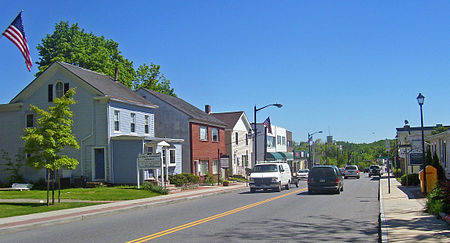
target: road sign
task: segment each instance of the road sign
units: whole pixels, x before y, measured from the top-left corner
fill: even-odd
[[[409,164],[412,165],[422,165],[423,163],[423,155],[420,151],[420,153],[415,152],[413,153],[409,153]]]
[[[146,154],[139,154],[138,157],[138,169],[151,169],[160,168],[162,164],[161,157],[161,153],[148,153]]]
[[[221,168],[229,168],[229,157],[221,157],[220,160],[220,164]]]

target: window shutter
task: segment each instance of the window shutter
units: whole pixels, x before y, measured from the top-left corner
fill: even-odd
[[[53,100],[53,86],[54,85],[50,84],[48,86],[48,102],[52,102]]]
[[[69,89],[69,83],[64,83],[64,94],[66,94],[66,93]]]

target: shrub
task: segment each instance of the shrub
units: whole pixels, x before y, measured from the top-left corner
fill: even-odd
[[[428,193],[427,197],[428,199],[426,205],[426,210],[427,212],[435,215],[439,215],[440,212],[442,212],[446,211],[445,208],[446,207],[444,197],[444,193],[442,187],[438,184],[433,191],[429,193]]]
[[[401,184],[404,186],[415,186],[419,185],[419,175],[414,173],[414,174],[403,175],[401,178]]]
[[[158,185],[153,184],[155,183],[147,182],[147,181],[142,184],[142,189],[158,193],[162,195],[164,195],[168,194],[168,190]]]
[[[229,186],[229,181],[227,180],[225,180],[222,182],[223,186]]]
[[[245,178],[239,177],[233,176],[235,177],[230,177],[229,180],[242,182],[246,182],[247,180]]]
[[[199,182],[199,177],[195,175],[187,173],[181,173],[183,174],[172,175],[174,176],[169,176],[169,178],[170,182],[178,187],[183,187],[192,184],[198,184]]]
[[[208,172],[205,177],[204,179],[204,183],[207,184],[213,184],[217,182],[215,179],[215,178],[212,174]]]

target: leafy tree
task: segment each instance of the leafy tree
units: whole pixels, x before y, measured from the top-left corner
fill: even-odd
[[[170,87],[170,80],[166,79],[165,75],[160,72],[160,66],[152,63],[148,67],[145,63],[139,67],[136,72],[136,79],[133,83],[133,90],[137,90],[140,88],[145,88],[159,92],[164,94],[171,95],[176,97],[176,94],[174,93],[174,89]]]
[[[38,62],[35,63],[39,65],[39,71],[35,74],[38,76],[49,66],[56,61],[61,61],[88,69],[105,74],[109,76],[114,77],[115,68],[118,67],[120,75],[119,81],[131,88],[132,82],[135,78],[135,72],[132,62],[122,56],[117,43],[110,39],[106,39],[102,36],[97,36],[91,33],[87,33],[76,24],[69,25],[69,22],[61,22],[55,25],[55,30],[52,34],[48,34],[37,47],[40,57]]]
[[[16,154],[15,157],[15,162],[10,158],[8,152],[7,152],[2,149],[0,151],[1,155],[0,157],[6,161],[6,162],[7,163],[3,164],[6,168],[3,170],[8,171],[12,174],[8,177],[8,184],[11,184],[17,182],[25,182],[25,180],[23,176],[20,171],[24,164],[23,159],[24,161],[24,156],[21,154]]]
[[[436,128],[431,132],[431,135],[434,135],[447,131],[448,128],[443,126],[440,126]]]
[[[72,97],[75,93],[75,89],[73,88],[66,92],[61,98],[56,98],[54,101],[55,106],[48,108],[48,112],[30,104],[30,108],[37,116],[37,127],[25,128],[25,134],[22,138],[25,142],[25,147],[24,152],[29,155],[26,161],[27,165],[38,169],[43,168],[47,169],[52,178],[52,203],[54,203],[54,184],[55,172],[62,168],[74,170],[79,163],[75,158],[71,158],[64,154],[59,154],[64,148],[69,147],[79,149],[78,143],[72,133],[72,126],[73,122],[72,118],[73,114],[68,106],[76,103]],[[47,205],[49,205],[49,179],[47,185]]]

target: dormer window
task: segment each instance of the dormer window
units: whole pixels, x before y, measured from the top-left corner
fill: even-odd
[[[60,81],[57,81],[55,85],[51,84],[48,85],[48,102],[53,102],[53,97],[60,98],[69,90],[69,83],[64,83]]]

